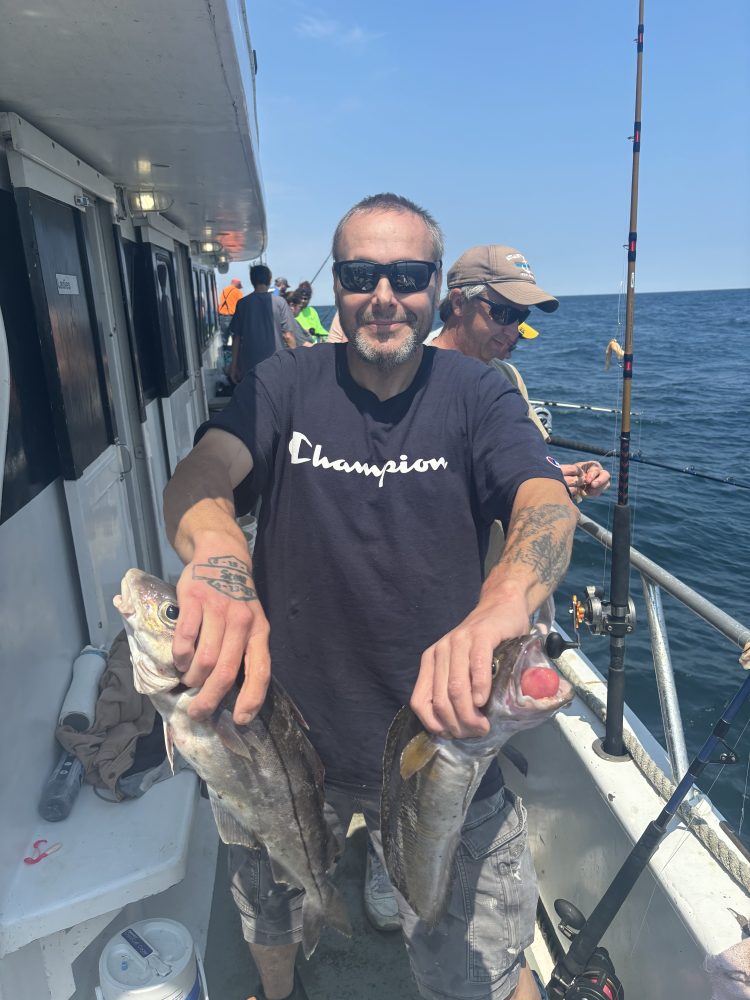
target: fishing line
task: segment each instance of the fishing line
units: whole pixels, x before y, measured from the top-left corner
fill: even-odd
[[[744,820],[746,803],[747,801],[748,779],[750,778],[750,751],[748,754],[748,765],[746,771],[745,785],[743,790],[741,811],[737,834],[739,839],[741,838],[742,828]]]
[[[666,869],[683,846],[698,815],[693,815],[683,831],[683,835],[661,869],[653,874],[654,886],[651,896],[646,906],[643,918],[629,957],[631,958],[639,939],[641,931],[660,880]],[[726,763],[721,765],[714,779],[704,794],[700,789],[696,784],[695,789],[706,798],[710,798],[713,789],[721,777],[727,765]],[[733,749],[739,745],[750,723],[749,719],[738,736]],[[748,773],[750,773],[750,754],[748,760]],[[744,801],[743,803],[743,814],[744,812]]]

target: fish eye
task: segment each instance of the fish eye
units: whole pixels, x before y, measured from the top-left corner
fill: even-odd
[[[170,602],[164,602],[159,608],[159,617],[167,624],[171,624],[177,621],[179,614],[179,610],[178,606]]]
[[[497,676],[499,669],[499,662],[497,657],[493,657],[491,669],[491,676],[493,679]]]

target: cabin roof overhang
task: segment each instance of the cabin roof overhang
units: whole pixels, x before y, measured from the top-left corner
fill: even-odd
[[[0,0],[3,28],[0,34],[0,110],[13,111],[127,191],[156,190],[173,200],[165,216],[194,240],[219,242],[233,260],[258,258],[266,246],[266,220],[258,155],[254,56],[242,0],[100,0],[95,5],[88,0]]]

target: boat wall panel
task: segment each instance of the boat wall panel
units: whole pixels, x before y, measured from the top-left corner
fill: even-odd
[[[43,372],[42,360],[28,277],[25,269],[21,237],[14,200],[10,192],[0,190],[0,301],[7,335],[11,374],[9,419],[4,481],[0,522],[7,520],[53,481],[60,473],[60,464],[54,438],[50,403]]]
[[[57,479],[0,528],[0,633],[2,637],[0,661],[0,699],[4,718],[14,724],[0,726],[0,758],[5,762],[0,791],[0,813],[3,817],[3,835],[0,839],[0,888],[30,848],[30,836],[39,823],[36,809],[41,789],[60,751],[54,739],[58,713],[72,675],[72,662],[87,640],[82,600],[77,581],[76,565],[61,480]]]
[[[167,538],[163,512],[162,495],[169,477],[166,439],[159,402],[154,400],[146,408],[147,418],[144,428],[146,455],[149,471],[149,481],[154,508],[157,514],[158,524],[157,528],[161,566],[161,577],[175,584],[182,572],[183,566]]]

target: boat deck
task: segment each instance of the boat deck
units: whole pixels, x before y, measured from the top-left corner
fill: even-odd
[[[362,892],[365,865],[366,831],[361,817],[355,816],[348,835],[346,850],[337,868],[336,882],[343,892],[353,928],[353,937],[349,940],[326,928],[315,952],[308,962],[300,955],[298,962],[299,975],[311,1000],[419,1000],[400,932],[381,933],[372,928],[365,915]],[[220,846],[205,961],[205,968],[210,1000],[246,1000],[256,995],[260,984],[259,976],[242,936],[239,917],[230,895],[226,871],[226,847]]]

